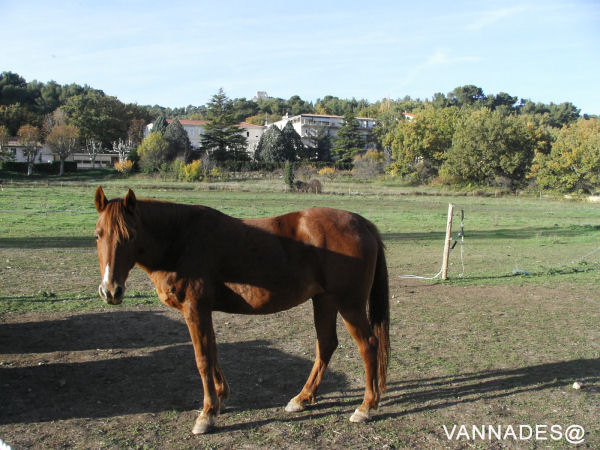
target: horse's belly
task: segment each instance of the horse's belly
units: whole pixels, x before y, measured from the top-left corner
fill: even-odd
[[[294,288],[290,285],[288,289],[273,290],[247,284],[237,283],[225,283],[225,292],[216,300],[215,309],[226,312],[248,314],[268,314],[283,311],[299,305],[310,298],[314,295],[320,292],[320,288],[315,284],[307,284],[306,286]]]

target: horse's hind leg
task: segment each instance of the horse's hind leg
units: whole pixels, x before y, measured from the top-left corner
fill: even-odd
[[[295,397],[291,399],[285,409],[288,412],[295,412],[303,410],[307,403],[314,403],[315,399],[315,395],[329,361],[338,344],[336,329],[337,308],[333,299],[324,294],[316,296],[313,300],[313,305],[314,319],[317,337],[316,350],[316,356],[314,365],[305,385],[300,393]]]
[[[350,418],[351,422],[364,422],[370,418],[370,409],[377,409],[380,396],[378,385],[377,372],[377,355],[378,343],[377,339],[373,334],[366,315],[364,305],[358,308],[339,310],[342,317],[347,328],[357,344],[360,353],[364,363],[366,384],[363,402]]]
[[[213,375],[213,377],[217,395],[219,400],[219,412],[222,412],[224,408],[224,403],[229,397],[230,391],[229,386],[224,375],[220,366],[217,362]]]

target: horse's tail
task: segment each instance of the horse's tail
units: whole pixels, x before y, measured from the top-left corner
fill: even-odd
[[[374,229],[378,243],[378,248],[375,275],[369,298],[369,308],[368,315],[370,324],[378,341],[378,353],[377,357],[378,365],[378,385],[381,393],[386,391],[387,368],[390,354],[389,325],[389,288],[388,273],[385,255],[385,248],[378,231]]]

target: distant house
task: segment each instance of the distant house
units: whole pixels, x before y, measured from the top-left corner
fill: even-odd
[[[76,161],[78,169],[84,169],[106,167],[114,167],[114,164],[119,161],[119,155],[116,153],[100,153],[96,155],[93,165],[89,153],[80,153],[75,153],[68,157],[66,161]]]
[[[24,147],[18,140],[16,137],[9,139],[5,147],[12,155],[12,158],[17,162],[27,162],[26,158],[23,151]],[[50,148],[45,144],[40,144],[41,149],[36,157],[34,162],[35,164],[44,163],[49,163],[54,161],[54,156]]]
[[[118,154],[114,153],[101,153],[96,155],[94,165],[92,165],[89,154],[80,152],[74,153],[67,158],[66,161],[75,161],[77,164],[77,168],[108,167],[113,167],[115,162],[119,160]],[[13,160],[17,162],[27,162],[23,152],[23,147],[17,138],[10,138],[5,148],[12,153]],[[51,163],[55,161],[59,161],[59,157],[53,153],[47,144],[41,144],[41,149],[35,159],[34,164],[38,164]]]
[[[247,150],[252,157],[256,149],[259,141],[266,128],[265,126],[257,125],[252,124],[247,122],[243,122],[237,125],[244,130],[243,133],[247,140]]]
[[[282,130],[288,122],[291,122],[294,128],[301,138],[304,144],[310,147],[314,146],[311,138],[316,135],[318,128],[325,128],[330,136],[334,139],[344,122],[344,117],[335,115],[302,114],[290,117],[286,114],[282,119],[273,124]],[[371,133],[377,122],[375,119],[357,117],[356,119],[359,123],[361,135],[365,138],[365,148],[368,144],[368,140]]]
[[[201,138],[204,133],[204,128],[208,121],[200,120],[193,120],[179,119],[179,121],[186,132],[190,141],[192,148],[196,149],[201,146]],[[154,123],[149,123],[151,124],[146,125],[144,132],[144,137],[147,137],[152,131]],[[174,119],[167,119],[167,123],[171,123]]]
[[[414,120],[415,116],[413,113],[403,112],[403,115],[405,119],[410,120]]]
[[[193,120],[179,119],[179,121],[188,135],[191,144],[194,149],[199,149],[201,146],[201,140],[204,133],[205,127],[208,121],[200,120]],[[245,122],[243,122],[236,125],[241,129],[241,134],[247,138],[247,150],[251,157],[252,156],[261,137],[264,132],[266,127]],[[153,123],[151,123],[146,126],[144,133],[144,138],[152,132]],[[173,119],[167,119],[167,123],[171,123]]]

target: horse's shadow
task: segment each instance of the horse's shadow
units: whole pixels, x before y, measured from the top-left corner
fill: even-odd
[[[2,364],[0,371],[0,423],[26,423],[88,417],[94,418],[175,410],[184,411],[202,407],[202,384],[195,363],[193,350],[185,324],[157,312],[123,311],[110,313],[77,315],[66,320],[0,325],[0,349]],[[265,339],[218,344],[219,359],[232,391],[227,405],[228,409],[250,409],[282,406],[301,389],[312,367],[313,361],[282,352]],[[322,385],[321,392],[343,389],[348,385],[345,375],[332,371]],[[60,363],[64,354],[69,362]]]
[[[381,403],[380,411],[370,419],[374,422],[430,411],[486,400],[502,398],[523,393],[541,391],[566,387],[575,379],[582,381],[589,388],[596,385],[596,392],[600,379],[600,359],[580,359],[576,360],[536,365],[514,369],[473,372],[451,376],[395,381],[388,383],[388,390]],[[293,422],[316,419],[331,414],[331,407],[349,414],[361,400],[363,388],[352,388],[344,391],[344,398],[337,397],[321,399],[314,408],[309,416],[289,416],[284,419],[288,422]],[[281,417],[219,426],[219,432],[227,432],[260,426],[281,420]]]
[[[85,417],[96,418],[174,410],[188,411],[201,406],[202,389],[185,323],[170,318],[168,314],[150,311],[119,311],[109,313],[76,315],[64,320],[0,325],[0,424],[40,422]],[[510,369],[490,370],[442,377],[401,380],[390,379],[380,413],[374,416],[375,421],[489,399],[501,398],[522,393],[565,387],[576,379],[589,386],[600,383],[600,359],[579,359]],[[265,339],[220,344],[218,348],[221,365],[232,389],[228,408],[247,410],[283,406],[302,386],[312,366],[311,360],[282,352]],[[311,420],[331,413],[331,408],[346,412],[352,411],[360,401],[364,388],[349,387],[347,376],[329,367],[319,392],[324,395],[309,415],[285,416],[290,421]],[[256,426],[282,419],[275,418],[220,426],[221,432]],[[344,396],[328,395],[343,390]]]

